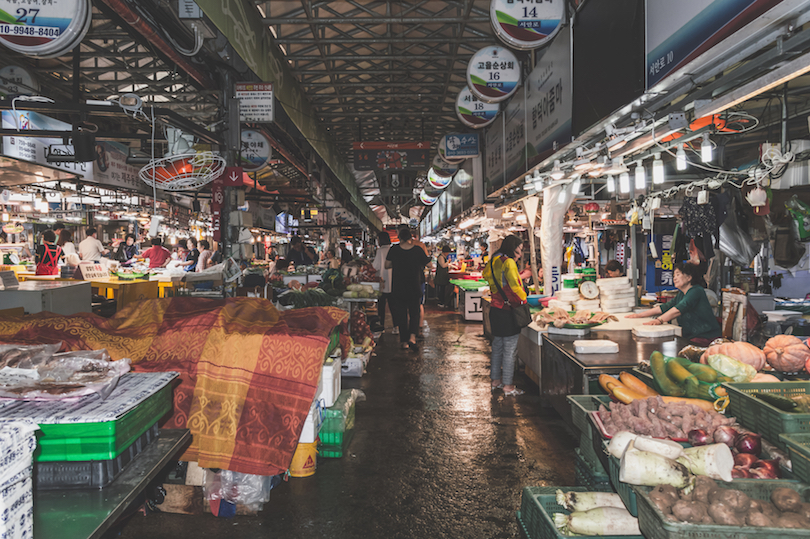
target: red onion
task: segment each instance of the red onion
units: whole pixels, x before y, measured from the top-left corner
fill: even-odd
[[[765,468],[752,468],[748,470],[751,478],[764,479],[778,479],[779,477],[769,470]]]
[[[720,426],[715,430],[713,435],[713,439],[715,443],[721,443],[725,444],[730,447],[734,447],[734,441],[737,435],[737,431],[729,426]]]
[[[734,442],[734,447],[741,453],[745,453],[754,455],[758,455],[762,452],[761,435],[753,433],[744,433],[737,436]]]
[[[779,464],[779,459],[775,459],[771,460],[759,460],[750,466],[750,470],[753,475],[755,470],[761,470],[764,474],[768,475],[767,479],[776,479],[781,477],[781,472]],[[761,472],[757,472],[758,475]]]
[[[739,453],[734,456],[734,465],[747,469],[753,464],[758,461],[758,457],[756,455],[747,453]]]
[[[707,432],[703,429],[694,429],[688,432],[688,439],[689,443],[693,446],[700,446],[709,444],[711,441],[709,436]]]
[[[738,466],[734,466],[731,472],[732,478],[751,478],[751,473],[747,470]]]

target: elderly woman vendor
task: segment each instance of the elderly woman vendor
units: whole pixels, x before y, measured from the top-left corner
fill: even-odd
[[[669,322],[678,317],[678,323],[683,329],[683,338],[696,339],[711,341],[721,336],[721,328],[713,313],[705,292],[703,288],[705,286],[700,266],[692,264],[679,263],[675,265],[674,270],[673,280],[678,292],[675,298],[664,304],[640,313],[630,314],[625,318],[644,318],[661,315],[644,323],[646,325],[658,325]]]

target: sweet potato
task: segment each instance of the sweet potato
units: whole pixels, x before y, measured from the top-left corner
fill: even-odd
[[[810,528],[810,522],[802,516],[797,513],[784,513],[782,517],[776,520],[774,524],[775,527],[786,528]]]
[[[688,501],[680,500],[672,506],[672,513],[677,519],[683,522],[696,523],[703,523],[707,515],[707,510],[708,506],[705,503],[697,501]]]
[[[746,517],[746,523],[748,526],[761,527],[771,527],[774,525],[774,521],[769,517],[760,512],[750,512]]]
[[[718,491],[713,495],[712,504],[719,503],[726,504],[734,513],[743,513],[748,511],[750,506],[751,501],[749,497],[744,493],[742,491],[729,489],[718,489]]]
[[[796,491],[785,487],[781,487],[774,490],[771,495],[771,500],[778,510],[782,512],[793,512],[798,511],[802,503],[802,498]]]
[[[708,513],[714,520],[716,524],[736,526],[740,526],[743,524],[744,518],[741,519],[729,505],[725,503],[716,501],[709,506]]]
[[[665,515],[671,514],[672,506],[679,501],[678,491],[670,485],[659,485],[652,490],[649,494],[650,498]]]
[[[802,503],[799,508],[796,512],[802,516],[808,519],[810,519],[810,503]]]
[[[712,503],[717,493],[718,487],[715,480],[706,476],[696,476],[696,484],[693,495],[693,499],[708,504]]]

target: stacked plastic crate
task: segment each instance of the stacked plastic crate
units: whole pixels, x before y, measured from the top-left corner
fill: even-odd
[[[104,401],[96,395],[71,400],[14,402],[3,407],[3,419],[28,421],[39,426],[40,434],[34,458],[36,489],[101,488],[112,482],[125,468],[159,433],[158,420],[172,409],[172,393],[171,382],[179,375],[173,372],[163,373],[127,373],[121,377],[116,387]]]

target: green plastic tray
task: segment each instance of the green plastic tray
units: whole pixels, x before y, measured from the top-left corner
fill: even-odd
[[[601,466],[598,467],[586,461],[579,449],[575,449],[575,482],[577,486],[584,487],[589,491],[598,492],[614,492],[611,485],[607,474]]]
[[[770,393],[788,398],[799,395],[810,394],[810,382],[773,382],[769,383],[724,383],[729,395],[728,414],[736,418],[742,426],[760,434],[772,443],[786,451],[788,445],[780,439],[780,434],[789,434],[810,433],[810,414],[794,413],[785,412],[751,395],[756,392]]]
[[[530,539],[553,539],[570,537],[559,532],[555,526],[553,519],[555,513],[571,514],[565,508],[556,502],[556,490],[560,489],[566,492],[571,491],[581,492],[587,490],[582,488],[560,487],[543,487],[543,491],[550,491],[546,493],[537,493],[537,487],[528,487],[524,489],[519,518],[520,524],[526,529],[527,535]],[[642,536],[600,536],[618,539],[642,539]]]
[[[772,528],[758,527],[741,527],[717,525],[701,525],[675,522],[668,520],[650,500],[648,494],[653,489],[650,487],[633,487],[637,495],[639,526],[642,533],[647,539],[752,539],[794,537],[808,537],[810,533],[807,529]],[[810,500],[810,491],[808,485],[796,481],[778,480],[753,480],[737,479],[729,486],[742,491],[752,498],[762,500],[768,500],[772,491],[780,487],[787,487],[801,493],[805,501]],[[726,488],[726,484],[718,482],[719,487]]]
[[[810,482],[810,433],[797,433],[795,434],[784,434],[780,435],[780,440],[786,444],[792,466],[792,473],[795,478],[806,483]]]
[[[70,462],[100,460],[111,460],[116,458],[172,408],[172,385],[168,384],[118,420],[106,422],[65,424],[39,424],[37,449],[34,454],[34,462]]]

